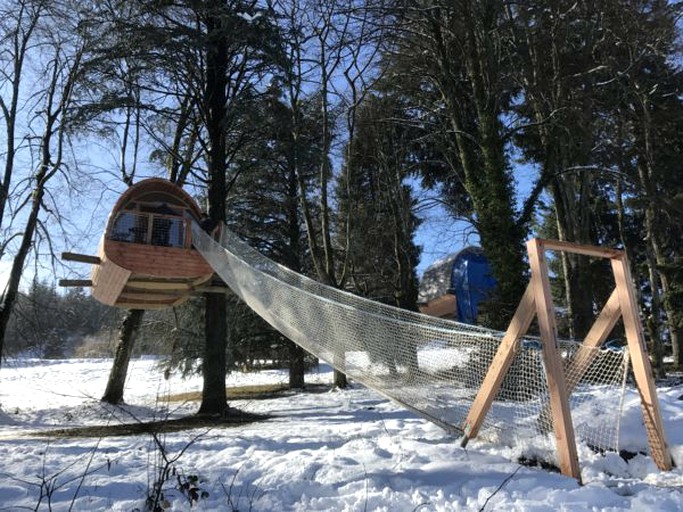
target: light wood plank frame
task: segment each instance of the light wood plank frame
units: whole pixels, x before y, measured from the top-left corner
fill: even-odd
[[[661,470],[669,471],[673,465],[666,441],[656,390],[639,315],[639,311],[627,258],[623,251],[557,241],[534,238],[527,242],[531,279],[471,407],[464,425],[461,446],[465,446],[470,439],[476,437],[519,347],[519,341],[526,333],[534,317],[537,317],[541,336],[554,432],[557,441],[558,457],[562,473],[581,481],[576,445],[569,407],[568,397],[592,362],[596,348],[602,345],[620,317],[623,321],[636,384],[640,395],[644,422],[653,459]],[[554,307],[551,294],[545,254],[547,250],[562,251],[594,257],[610,259],[615,281],[615,288],[570,364],[567,381],[557,345]]]

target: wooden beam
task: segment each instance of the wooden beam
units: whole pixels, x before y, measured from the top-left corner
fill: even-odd
[[[135,309],[154,310],[158,310],[167,309],[175,306],[178,302],[156,302],[134,301],[120,301],[115,304],[116,307],[124,309]]]
[[[96,256],[82,254],[69,252],[63,252],[61,256],[63,260],[72,261],[97,265],[101,263],[100,257]]]
[[[131,291],[125,288],[119,297],[118,302],[133,302],[138,301],[155,303],[158,302],[172,302],[178,300],[182,295],[171,293],[157,293],[137,292]]]
[[[578,244],[570,242],[555,240],[548,240],[537,238],[538,243],[542,244],[545,250],[549,250],[566,252],[588,256],[608,259],[621,257],[623,255],[623,251],[617,249],[607,248]]]
[[[64,287],[91,287],[93,283],[91,279],[60,279],[58,282],[59,286]]]
[[[228,294],[232,293],[232,291],[229,287],[225,286],[219,286],[214,285],[210,286],[201,286],[196,288],[191,292],[196,295],[205,293]]]
[[[640,395],[644,423],[653,459],[659,468],[663,470],[670,470],[672,466],[672,459],[667,447],[659,404],[639,314],[639,309],[635,296],[635,292],[627,259],[622,257],[611,261],[620,303],[625,331],[632,364],[635,381]]]
[[[513,360],[519,345],[519,340],[527,331],[535,315],[535,300],[531,284],[529,284],[521,300],[490,366],[474,401],[470,409],[464,425],[464,434],[460,441],[461,446],[465,447],[469,439],[476,437],[481,426],[502,384],[504,378]]]
[[[169,280],[164,280],[161,278],[155,281],[146,279],[147,280],[143,280],[136,278],[128,280],[127,287],[132,290],[139,291],[155,290],[166,291],[175,290],[188,292],[193,288],[193,284],[187,281],[181,282]]]
[[[534,294],[537,315],[542,344],[553,424],[557,446],[560,469],[563,474],[575,478],[580,482],[581,478],[574,432],[568,400],[568,396],[561,356],[559,351],[556,333],[555,314],[550,285],[547,264],[544,253],[545,249],[543,241],[539,239],[532,239],[527,242],[527,248],[532,277],[531,282]]]
[[[166,287],[162,288],[148,288],[127,284],[121,293],[130,293],[143,294],[151,296],[163,295],[168,294],[177,296],[180,295],[187,295],[191,290],[187,287],[174,287],[170,288]]]
[[[419,306],[420,313],[441,318],[456,318],[457,312],[456,295],[448,293]]]

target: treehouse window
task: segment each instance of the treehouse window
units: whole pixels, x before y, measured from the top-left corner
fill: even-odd
[[[109,238],[114,241],[169,247],[181,248],[185,246],[185,220],[178,209],[173,209],[164,203],[157,205],[144,205],[139,211],[124,211],[119,213],[115,221]]]

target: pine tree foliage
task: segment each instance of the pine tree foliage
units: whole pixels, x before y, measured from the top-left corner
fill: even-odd
[[[419,250],[412,241],[419,223],[415,213],[415,202],[408,179],[413,171],[413,134],[409,128],[392,122],[401,115],[403,108],[390,97],[369,96],[360,106],[351,155],[337,181],[337,195],[339,202],[339,211],[337,215],[337,237],[342,250],[346,252],[348,261],[347,288],[354,292],[373,299],[402,308],[416,310],[417,290],[417,277],[414,270],[419,260]]]
[[[101,304],[91,297],[81,288],[74,288],[60,295],[53,285],[43,280],[34,279],[26,292],[20,294],[8,327],[7,340],[7,355],[29,354],[36,357],[57,358],[69,357],[82,352],[81,347],[88,344],[88,338],[101,338],[103,347],[107,345],[111,334],[121,313]],[[100,352],[96,355],[103,355],[107,352]]]

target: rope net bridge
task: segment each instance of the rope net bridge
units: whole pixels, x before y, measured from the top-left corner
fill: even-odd
[[[520,331],[511,335],[479,327],[436,318],[382,304],[314,281],[268,259],[242,241],[224,226],[219,244],[193,223],[193,243],[209,264],[231,289],[258,314],[286,337],[355,380],[395,401],[454,434],[472,437],[479,437],[513,446],[525,445],[528,450],[559,465],[563,472],[580,479],[575,445],[567,456],[558,445],[557,414],[553,402],[556,381],[548,376],[548,361],[541,338],[527,337]],[[566,391],[569,422],[577,442],[598,451],[618,450],[620,402],[630,365],[629,347],[606,348],[560,340],[556,348],[564,371],[561,387]],[[517,312],[531,300],[529,288]],[[521,316],[528,317],[525,330],[533,318],[528,311]],[[485,404],[473,412],[473,405],[481,402]],[[501,372],[491,372],[495,366],[502,368]]]

